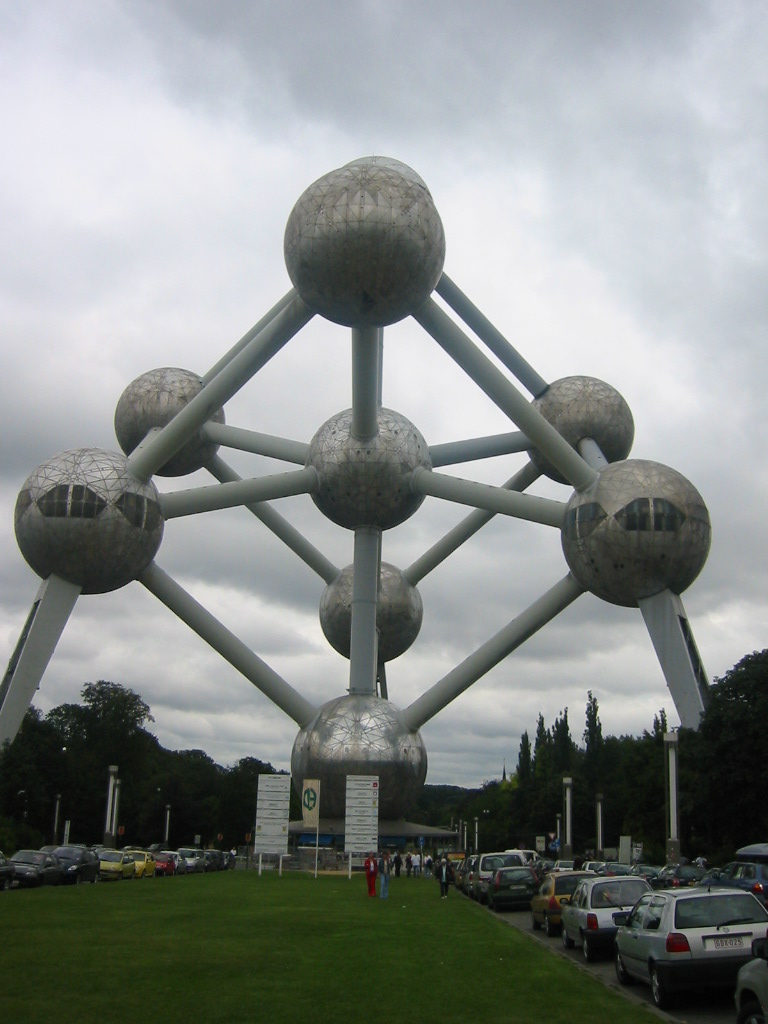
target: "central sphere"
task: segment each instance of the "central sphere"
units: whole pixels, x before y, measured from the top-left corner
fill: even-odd
[[[405,416],[381,407],[378,411],[378,434],[363,441],[351,435],[352,410],[345,410],[324,423],[311,440],[306,463],[317,471],[320,485],[312,497],[319,510],[336,524],[349,529],[370,526],[386,529],[399,525],[415,513],[423,502],[425,496],[412,493],[409,481],[410,475],[417,467],[432,468],[427,444],[418,430]]]
[[[445,255],[444,229],[431,195],[419,176],[398,161],[374,158],[359,160],[331,172],[314,182],[297,201],[287,222],[284,241],[285,262],[291,281],[307,306],[333,322],[352,327],[381,327],[400,321],[427,301],[441,276]]]
[[[320,813],[323,818],[345,817],[347,775],[378,776],[380,794],[379,817],[390,820],[404,816],[421,791],[427,774],[427,754],[420,734],[407,728],[402,719],[402,712],[387,700],[371,695],[348,694],[325,703],[310,723],[300,731],[294,743],[291,760],[291,773],[296,791],[300,794],[304,778],[320,779]]]

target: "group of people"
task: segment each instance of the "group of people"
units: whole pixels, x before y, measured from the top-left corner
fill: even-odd
[[[408,877],[419,877],[421,873],[422,859],[419,853],[407,853],[404,862],[398,851],[392,858],[386,849],[378,858],[374,852],[370,852],[364,863],[368,897],[376,897],[376,883],[379,878],[379,898],[384,899],[388,898],[390,877],[394,873],[395,877],[400,877],[402,867],[404,863]],[[453,867],[445,856],[435,861],[428,853],[424,859],[424,868],[425,876],[432,875],[440,882],[441,899],[447,899],[449,886],[454,880]]]

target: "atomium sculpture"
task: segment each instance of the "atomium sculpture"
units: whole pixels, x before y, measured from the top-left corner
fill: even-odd
[[[324,815],[343,816],[346,774],[379,775],[382,817],[399,817],[426,780],[427,754],[418,729],[587,590],[611,604],[640,607],[683,725],[696,727],[705,706],[708,686],[679,594],[693,582],[707,559],[711,532],[707,509],[693,485],[667,466],[628,458],[634,435],[633,417],[621,394],[603,381],[578,375],[547,384],[443,272],[445,245],[442,223],[425,182],[404,163],[376,157],[357,160],[320,178],[301,195],[288,219],[283,252],[293,289],[204,376],[179,368],[152,369],[127,386],[117,405],[114,428],[123,454],[88,449],[66,452],[38,466],[21,488],[14,517],[21,554],[44,580],[0,688],[0,742],[14,737],[79,594],[104,593],[138,580],[299,725],[290,763],[296,786],[306,777],[321,778]],[[316,708],[169,577],[155,561],[169,519],[238,505],[246,506],[327,583],[320,604],[321,628],[332,647],[350,662],[348,692]],[[559,529],[568,573],[407,708],[399,709],[388,698],[386,664],[409,650],[420,631],[423,609],[417,583],[498,513]],[[352,405],[324,422],[307,445],[226,425],[222,408],[315,314],[352,329]],[[518,428],[516,432],[430,448],[415,424],[381,403],[382,328],[410,316],[416,320]],[[381,560],[384,532],[408,520],[428,496],[468,505],[474,510],[404,570]],[[353,563],[339,570],[278,513],[272,502],[301,492],[310,495],[322,515],[353,534]],[[500,487],[441,475],[435,467],[512,453],[527,453],[529,462]],[[283,460],[299,469],[242,480],[218,453],[227,446]],[[205,467],[218,484],[159,494],[152,477],[183,475]],[[525,493],[542,474],[572,489],[564,502]],[[528,399],[512,383],[513,376],[534,398]],[[469,338],[457,321],[462,321],[481,344]],[[505,370],[483,353],[485,344]]]

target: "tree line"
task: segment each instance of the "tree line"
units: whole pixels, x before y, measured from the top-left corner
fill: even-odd
[[[44,715],[31,706],[16,739],[0,751],[0,848],[6,851],[53,842],[57,802],[59,807],[58,840],[68,819],[72,841],[96,842],[104,835],[108,765],[119,765],[121,844],[147,844],[164,839],[166,808],[170,806],[170,847],[188,844],[199,834],[204,845],[242,846],[254,825],[258,774],[275,772],[273,765],[250,756],[225,769],[202,750],[165,750],[147,728],[154,720],[149,707],[137,693],[114,682],[100,681],[83,685],[80,704],[62,704]],[[460,820],[469,823],[467,844],[474,847],[474,818],[478,819],[479,848],[532,847],[535,837],[552,833],[563,810],[563,776],[572,778],[572,832],[575,850],[597,849],[596,794],[602,794],[603,846],[616,846],[621,834],[643,843],[644,857],[657,863],[665,860],[665,734],[670,726],[662,708],[642,736],[603,736],[597,699],[588,691],[582,734],[574,740],[566,707],[549,726],[540,714],[532,739],[527,730],[521,737],[516,765],[506,778],[489,781],[477,790],[451,786],[426,786],[407,816],[426,825],[457,827]],[[725,862],[739,846],[768,839],[768,815],[762,798],[768,781],[763,735],[768,715],[768,649],[748,655],[711,686],[709,703],[698,730],[679,729],[679,799],[682,852],[690,858],[704,853],[712,863]],[[297,797],[292,793],[291,818],[301,817]]]

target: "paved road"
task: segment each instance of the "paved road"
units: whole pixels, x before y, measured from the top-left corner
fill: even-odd
[[[530,914],[527,910],[499,913],[498,918],[527,935],[556,954],[564,957],[631,1001],[645,1005],[662,1020],[679,1024],[734,1024],[736,1016],[732,992],[709,992],[681,996],[678,1005],[669,1013],[657,1010],[653,1004],[648,986],[640,984],[627,987],[618,984],[612,960],[600,960],[591,964],[585,962],[580,946],[567,951],[563,946],[560,938],[547,938],[542,931],[534,931],[531,926]]]

